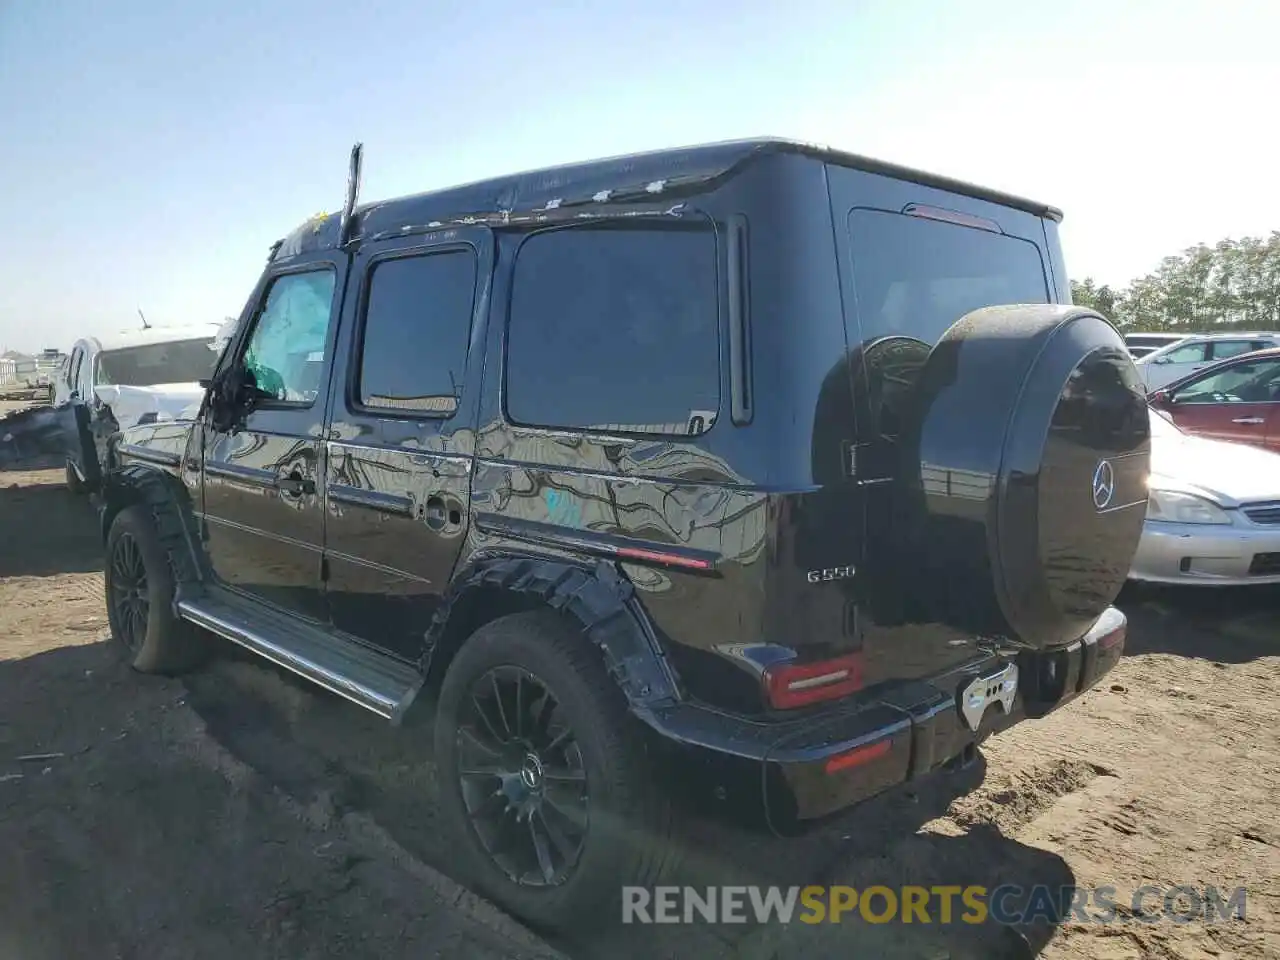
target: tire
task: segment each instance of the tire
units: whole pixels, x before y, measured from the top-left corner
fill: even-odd
[[[676,867],[673,809],[644,745],[638,721],[628,716],[623,695],[605,670],[599,650],[555,612],[539,611],[504,616],[482,627],[467,640],[448,669],[441,687],[434,738],[441,785],[441,809],[456,843],[463,877],[482,893],[533,925],[554,929],[574,928],[619,917],[622,885],[655,886]],[[508,810],[492,818],[514,831],[513,851],[500,857],[490,853],[484,836],[495,837],[493,825],[471,811]],[[495,742],[483,728],[486,716],[502,734],[514,728],[525,736],[512,738],[499,759],[476,748],[477,736]],[[491,766],[504,770],[505,778],[486,772],[463,775],[463,765]],[[541,833],[548,860],[539,859],[536,844],[522,838]],[[523,804],[528,819],[512,823],[511,807]],[[538,684],[555,700],[550,712],[537,694]],[[515,781],[531,772],[542,792],[528,790],[529,780]],[[584,827],[576,856],[565,851],[577,843],[577,826]],[[490,688],[503,700],[485,699]],[[557,867],[554,878],[547,874],[547,863]],[[552,827],[565,844],[553,843]],[[500,715],[494,703],[506,704]]]
[[[136,505],[123,509],[115,518],[107,537],[105,577],[107,609],[113,638],[119,645],[130,667],[143,673],[178,674],[200,665],[208,656],[206,638],[192,625],[179,619],[174,612],[175,584],[170,560],[147,507]],[[140,564],[142,578],[140,587],[137,568]]]
[[[74,495],[80,495],[84,493],[86,489],[84,484],[75,469],[70,460],[65,463],[65,478],[66,486],[69,492]]]

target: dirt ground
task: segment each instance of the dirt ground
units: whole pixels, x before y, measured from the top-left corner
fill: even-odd
[[[398,730],[229,649],[209,667],[180,681],[142,677],[121,666],[109,639],[102,599],[101,557],[92,509],[64,491],[61,471],[0,472],[0,957],[29,960],[90,956],[109,958],[509,957],[832,958],[1189,958],[1280,957],[1280,592],[1146,593],[1121,598],[1132,625],[1125,659],[1102,686],[1052,718],[1019,726],[987,743],[976,766],[867,803],[813,835],[785,842],[694,818],[685,827],[690,863],[682,883],[713,884],[1047,885],[1056,891],[1111,886],[1120,905],[1115,923],[1087,922],[1058,900],[1049,916],[1028,925],[942,923],[622,927],[549,943],[450,881],[449,844],[434,816],[435,777],[424,719]],[[1129,913],[1130,896],[1141,885],[1247,888],[1247,918],[1184,924]]]

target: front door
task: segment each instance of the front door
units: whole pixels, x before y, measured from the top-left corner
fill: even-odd
[[[1172,392],[1163,407],[1185,432],[1214,438],[1274,448],[1280,440],[1280,358],[1266,357],[1257,359],[1244,359],[1185,383]]]
[[[323,505],[319,487],[325,396],[333,346],[335,306],[345,281],[346,258],[333,253],[298,259],[265,281],[229,362],[240,363],[253,373],[258,387],[271,396],[258,401],[237,428],[225,433],[206,425],[203,504],[208,554],[217,578],[226,586],[322,622],[328,619],[322,589]]]
[[[422,655],[424,634],[448,584],[467,529],[477,393],[483,350],[469,351],[474,317],[482,314],[482,294],[492,267],[492,240],[488,229],[478,228],[435,236],[407,238],[366,246],[357,257],[353,277],[359,277],[359,294],[348,298],[330,399],[331,419],[326,461],[328,603],[337,628],[413,661]]]

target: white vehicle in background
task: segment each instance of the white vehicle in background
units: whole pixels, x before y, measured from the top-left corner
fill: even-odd
[[[1136,369],[1148,393],[1221,360],[1258,350],[1280,346],[1280,334],[1269,332],[1234,332],[1226,334],[1196,334],[1184,337],[1135,360]]]
[[[101,471],[101,454],[107,437],[120,429],[147,422],[189,418],[195,412],[204,392],[198,381],[210,377],[222,345],[218,322],[183,327],[150,327],[107,336],[82,338],[74,345],[54,384],[54,407],[60,412],[66,443],[66,473],[68,486],[74,491],[96,487]]]
[[[1147,515],[1129,576],[1133,580],[1154,583],[1225,586],[1280,582],[1280,454],[1245,444],[1183,433],[1166,411],[1150,410],[1151,452]]]
[[[1168,333],[1144,332],[1142,333],[1130,333],[1123,335],[1126,345],[1132,357],[1136,360],[1161,348],[1178,342],[1185,339],[1186,334]]]

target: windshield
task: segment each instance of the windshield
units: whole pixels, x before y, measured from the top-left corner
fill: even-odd
[[[151,344],[102,352],[98,357],[95,385],[149,386],[160,384],[193,382],[210,376],[218,356],[213,347],[213,337]]]

